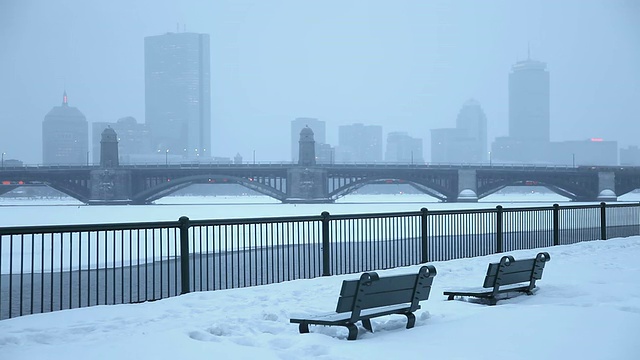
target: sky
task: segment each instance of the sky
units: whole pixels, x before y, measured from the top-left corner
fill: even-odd
[[[5,358],[14,360],[33,359],[65,360],[88,353],[91,359],[210,359],[214,357],[226,359],[397,359],[418,357],[444,359],[495,359],[498,354],[524,360],[532,359],[636,360],[640,347],[637,336],[640,331],[640,270],[637,259],[640,254],[640,236],[510,252],[517,259],[530,258],[540,251],[547,251],[551,256],[535,293],[500,301],[495,307],[471,302],[463,298],[447,301],[442,291],[481,286],[488,263],[499,261],[501,254],[431,263],[437,269],[429,299],[421,302],[421,309],[416,312],[416,327],[405,330],[406,318],[400,315],[372,318],[373,334],[359,326],[358,340],[346,341],[346,328],[310,325],[310,334],[299,334],[297,324],[290,324],[289,319],[330,312],[334,309],[342,281],[358,278],[358,274],[325,277],[238,289],[191,293],[181,296],[142,304],[99,306],[19,317],[0,321],[0,351]],[[377,272],[381,277],[418,272],[419,265]]]
[[[508,135],[508,107],[507,84],[510,68],[516,61],[526,59],[528,48],[532,58],[547,63],[551,79],[551,141],[582,140],[594,137],[619,141],[619,146],[640,145],[640,66],[640,2],[633,0],[450,1],[396,0],[309,1],[289,0],[189,0],[181,1],[157,0],[88,2],[81,0],[1,0],[0,5],[0,147],[6,159],[19,159],[30,165],[42,163],[41,128],[45,113],[62,102],[62,93],[66,88],[71,106],[79,107],[89,122],[110,121],[130,115],[144,122],[144,37],[178,30],[210,34],[211,58],[212,154],[232,158],[237,152],[249,159],[255,150],[256,161],[290,161],[290,121],[298,117],[315,117],[327,122],[327,141],[336,146],[339,126],[357,123],[383,126],[383,134],[401,130],[424,140],[425,158],[430,159],[430,129],[455,126],[455,118],[463,103],[472,97],[481,103],[488,119],[488,139]]]

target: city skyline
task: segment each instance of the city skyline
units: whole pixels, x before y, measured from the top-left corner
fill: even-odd
[[[473,97],[483,105],[488,121],[488,142],[508,134],[507,72],[515,62],[525,59],[529,42],[532,58],[544,59],[553,75],[550,110],[550,140],[618,139],[620,147],[638,144],[634,119],[640,114],[640,89],[636,86],[640,79],[640,33],[637,3],[622,0],[583,2],[578,1],[525,3],[496,1],[479,4],[465,1],[447,2],[401,1],[397,3],[367,2],[367,11],[361,11],[363,2],[346,3],[335,1],[309,5],[285,0],[268,3],[253,1],[209,3],[189,0],[183,4],[143,1],[130,5],[115,1],[108,4],[91,4],[69,0],[55,5],[40,1],[0,4],[0,43],[9,55],[0,58],[0,74],[5,86],[1,90],[0,122],[11,129],[0,134],[0,151],[29,163],[37,163],[42,153],[38,132],[30,133],[66,88],[89,122],[112,122],[127,116],[145,120],[143,38],[178,29],[211,34],[212,64],[212,120],[212,155],[231,157],[239,152],[247,160],[255,150],[260,161],[288,159],[289,143],[278,141],[291,119],[304,116],[322,119],[328,123],[327,142],[336,144],[338,126],[359,123],[383,126],[386,132],[405,131],[424,140],[425,158],[430,159],[429,130],[453,126],[460,103]],[[332,18],[332,27],[325,26],[328,17]]]

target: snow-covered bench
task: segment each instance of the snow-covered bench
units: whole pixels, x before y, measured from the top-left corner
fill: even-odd
[[[529,259],[516,260],[511,256],[503,256],[499,263],[490,263],[488,267],[487,273],[484,281],[483,288],[470,289],[454,291],[445,291],[443,295],[448,295],[448,300],[453,300],[455,296],[468,296],[480,298],[488,300],[490,305],[495,305],[497,301],[503,299],[499,294],[518,293],[525,293],[529,295],[533,294],[533,290],[536,286],[535,282],[542,278],[543,270],[546,262],[550,261],[550,255],[546,252],[539,252],[535,258]]]
[[[373,332],[370,319],[376,317],[393,314],[401,314],[407,317],[407,330],[415,325],[415,315],[412,313],[420,308],[419,301],[428,299],[436,269],[431,265],[421,266],[418,274],[401,275],[385,277],[379,277],[377,273],[373,272],[362,274],[359,280],[347,280],[343,281],[340,294],[335,312],[317,315],[306,318],[291,318],[290,323],[298,323],[300,333],[309,333],[309,324],[335,326],[345,326],[348,330],[348,340],[356,340],[358,333],[356,322],[361,321],[364,328]]]

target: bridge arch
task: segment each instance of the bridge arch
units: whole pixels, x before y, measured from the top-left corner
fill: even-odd
[[[578,184],[556,179],[550,183],[544,179],[537,179],[529,177],[525,178],[517,179],[503,179],[493,182],[489,185],[479,186],[478,190],[478,199],[480,199],[490,195],[508,186],[542,186],[547,188],[557,194],[568,198],[572,201],[578,201],[586,199],[585,192],[590,192],[590,190],[583,187]]]
[[[137,204],[147,204],[188,186],[193,184],[202,183],[233,183],[238,184],[262,194],[276,199],[282,201],[286,199],[286,194],[268,185],[256,181],[252,178],[246,178],[234,176],[216,175],[195,175],[171,179],[158,185],[152,187],[133,195],[132,203]]]
[[[335,200],[351,193],[367,185],[373,184],[400,183],[409,185],[420,191],[441,201],[447,201],[447,190],[435,183],[426,185],[412,180],[395,177],[382,177],[379,176],[375,177],[369,177],[357,179],[347,183],[330,191],[328,195],[332,200]]]

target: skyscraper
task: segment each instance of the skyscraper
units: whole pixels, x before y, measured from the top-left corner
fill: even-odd
[[[520,142],[550,142],[550,86],[549,75],[545,63],[529,59],[518,62],[512,67],[512,71],[509,75],[509,136],[512,140]]]
[[[326,135],[326,127],[325,122],[314,118],[301,117],[291,121],[291,157],[293,163],[298,163],[299,157],[299,146],[300,132],[307,126],[312,130],[316,146],[315,153],[317,155],[321,153],[320,148],[323,147],[326,142],[325,133]],[[319,161],[322,162],[330,162],[328,161]]]
[[[154,151],[167,151],[174,156],[179,155],[190,158],[211,156],[210,81],[210,68],[209,35],[184,32],[145,37],[145,100],[146,122],[150,127]]]
[[[387,145],[385,155],[385,161],[387,162],[413,164],[424,164],[423,153],[423,148],[422,139],[409,136],[407,132],[390,132],[387,136]]]
[[[48,165],[66,164],[75,165],[81,165],[89,163],[88,142],[88,124],[84,115],[75,107],[68,106],[68,100],[66,90],[63,95],[62,106],[56,106],[47,113],[42,124],[42,134],[43,164]]]
[[[371,163],[382,162],[382,127],[375,125],[365,125],[360,123],[349,125],[344,125],[339,127],[339,139],[338,146],[337,161],[342,162]]]
[[[464,103],[456,119],[456,128],[431,129],[431,161],[438,163],[480,163],[485,162],[488,156],[487,145],[487,122],[486,117],[479,103],[475,99],[470,99]]]
[[[483,110],[479,102],[473,99],[470,99],[464,103],[456,119],[456,128],[461,129],[465,131],[466,137],[470,139],[471,151],[471,156],[465,160],[472,163],[484,162],[488,158],[487,143],[487,120]]]

